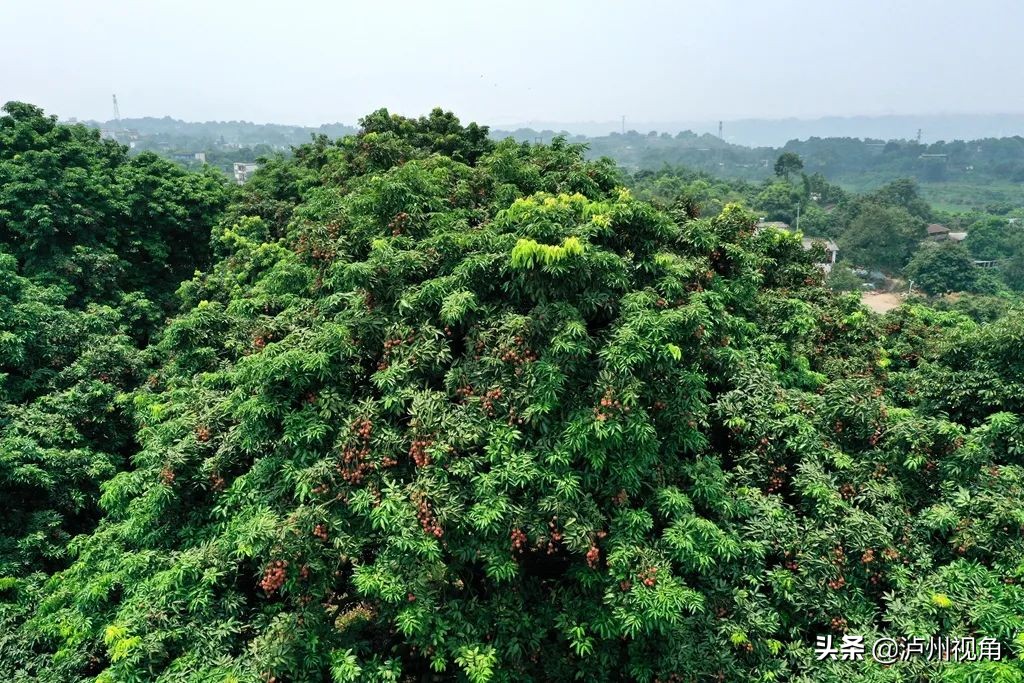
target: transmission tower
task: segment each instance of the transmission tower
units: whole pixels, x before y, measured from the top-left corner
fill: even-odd
[[[118,103],[116,94],[113,94],[113,110],[115,120],[119,125],[120,121],[120,116]]]
[[[718,124],[718,136],[720,139],[724,139],[723,136],[723,122],[720,120]]]
[[[916,138],[917,144],[921,144],[922,130],[919,128],[917,132]]]

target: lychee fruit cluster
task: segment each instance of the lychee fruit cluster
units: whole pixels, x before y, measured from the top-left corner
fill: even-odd
[[[563,535],[557,528],[557,516],[554,516],[549,522],[549,539],[546,551],[549,556],[556,552],[556,545],[561,542]]]
[[[370,453],[370,442],[372,435],[372,423],[367,417],[356,420],[352,428],[359,441],[359,446],[347,445],[342,452],[342,460],[337,467],[337,471],[348,484],[360,484],[366,473],[373,467],[366,460]]]
[[[329,536],[326,524],[319,523],[314,526],[313,535],[325,542],[328,540]]]
[[[517,413],[516,409],[514,407],[509,409],[509,415],[507,425],[512,426],[521,425],[525,423],[525,418]]]
[[[526,545],[527,541],[527,536],[521,529],[516,528],[512,530],[510,535],[512,548],[513,552],[522,552]]]
[[[443,530],[435,518],[432,510],[425,496],[417,493],[413,497],[413,501],[417,506],[417,516],[424,531],[437,538],[443,537]]]
[[[638,577],[646,587],[654,587],[656,584],[656,579],[657,567],[650,567],[639,574]]]
[[[486,392],[481,404],[483,408],[488,415],[493,416],[494,412],[494,405],[496,401],[500,401],[503,397],[503,391],[499,386]]]
[[[785,484],[785,475],[789,469],[784,465],[780,464],[772,468],[772,475],[766,488],[766,492],[770,494],[779,492]]]
[[[409,222],[410,217],[407,212],[400,212],[394,216],[394,218],[389,222],[388,227],[391,231],[393,236],[397,236],[402,234],[403,230]]]
[[[784,553],[785,557],[784,566],[787,570],[792,571],[797,571],[799,568],[799,564],[796,560],[791,557],[792,554],[789,550]]]
[[[433,441],[427,438],[420,438],[414,440],[411,445],[409,450],[409,454],[416,466],[421,468],[427,466],[432,462],[427,451],[432,445]]]
[[[505,362],[520,365],[524,363],[535,361],[537,357],[536,353],[527,347],[523,336],[516,336],[514,340],[514,346],[505,349],[500,356],[501,360]]]
[[[272,562],[266,567],[263,578],[260,583],[261,588],[269,595],[279,589],[285,581],[288,562],[284,560],[277,560]]]
[[[593,409],[596,420],[603,422],[618,413],[630,413],[630,407],[622,405],[621,401],[615,398],[611,389],[608,389],[600,400],[599,405]]]

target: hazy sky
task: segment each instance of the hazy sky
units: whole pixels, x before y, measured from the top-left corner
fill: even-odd
[[[437,0],[336,2],[242,0],[0,0],[0,100],[29,100],[62,117],[111,119],[111,93],[118,93],[122,116],[168,115],[189,120],[230,119],[310,125],[338,121],[350,123],[379,106],[414,116],[439,105],[469,119],[493,124],[532,121],[610,121],[625,115],[633,122],[897,113],[1024,112],[1020,67],[1024,60],[1024,2],[1017,0],[704,0],[610,2],[602,0],[487,2]]]

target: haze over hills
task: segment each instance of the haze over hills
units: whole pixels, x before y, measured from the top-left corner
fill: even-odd
[[[847,137],[885,140],[896,139],[915,139],[920,128],[922,142],[965,140],[1024,135],[1024,113],[995,113],[991,114],[928,114],[924,115],[834,116],[809,119],[794,118],[776,119],[744,119],[723,121],[723,137],[727,142],[748,146],[763,146],[780,147],[790,140],[814,137]],[[495,125],[491,128],[502,130],[532,129],[538,131],[564,131],[576,135],[598,136],[622,131],[624,122],[620,121],[576,122],[532,121]],[[626,116],[625,129],[646,133],[652,130],[674,134],[687,130],[718,135],[718,121],[635,121]]]
[[[919,129],[923,143],[945,141],[1024,136],[1024,113],[959,114],[833,116],[817,118],[751,119],[726,120],[722,122],[722,136],[725,142],[752,147],[781,147],[791,140],[804,140],[814,137],[858,138],[888,141],[916,139]],[[189,122],[169,117],[151,117],[83,122],[103,129],[126,128],[150,135],[195,134],[199,132],[231,143],[284,145],[304,143],[312,133],[338,137],[355,131],[356,122],[323,124],[315,127],[272,123],[261,124],[243,120],[198,122]],[[531,131],[546,139],[556,132],[593,137],[628,131],[668,133],[674,135],[686,131],[718,137],[719,122],[702,120],[655,121],[630,119],[628,115],[624,121],[562,121],[540,120],[504,123],[480,122],[488,124],[498,138],[514,132],[516,137],[529,138]]]
[[[681,166],[720,177],[759,182],[774,176],[773,163],[782,151],[800,155],[807,173],[819,173],[851,190],[867,191],[899,178],[912,178],[925,184],[925,197],[947,208],[983,207],[987,210],[1008,210],[1024,203],[1024,126],[1024,115],[949,114],[914,117],[909,115],[836,117],[813,119],[749,119],[724,122],[720,139],[717,123],[627,123],[603,134],[615,124],[534,122],[528,127],[490,123],[490,137],[495,140],[511,137],[521,141],[550,143],[557,135],[565,135],[571,143],[585,143],[587,159],[609,157],[627,171],[654,170],[667,166]],[[166,116],[85,122],[132,148],[133,152],[154,151],[190,168],[210,164],[232,176],[236,164],[253,163],[276,152],[284,153],[320,134],[335,139],[356,131],[356,122],[303,126],[235,120],[227,121],[188,122]]]
[[[356,132],[355,126],[338,123],[326,123],[316,127],[269,123],[263,124],[242,120],[192,122],[166,116],[160,117],[147,116],[104,121],[88,120],[80,121],[86,125],[108,131],[129,131],[147,136],[159,136],[169,143],[180,142],[187,138],[239,145],[269,145],[273,147],[286,147],[307,142],[312,134],[326,134],[332,139]]]

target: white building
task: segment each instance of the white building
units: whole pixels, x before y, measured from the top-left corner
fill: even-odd
[[[805,251],[811,250],[815,244],[819,244],[824,247],[826,254],[826,262],[815,264],[827,273],[829,273],[836,262],[839,249],[837,244],[833,240],[816,237],[802,237],[801,242],[802,246]],[[763,220],[758,222],[755,228],[758,232],[765,229],[774,229],[789,233],[793,232],[791,228],[787,223],[779,221],[765,221]]]
[[[803,249],[807,251],[811,250],[814,246],[819,244],[824,247],[826,254],[826,262],[816,264],[828,274],[836,263],[838,252],[838,246],[833,240],[820,238],[804,237],[801,241]]]
[[[238,184],[244,184],[252,175],[259,168],[259,164],[242,162],[234,162],[233,166],[235,179]]]

